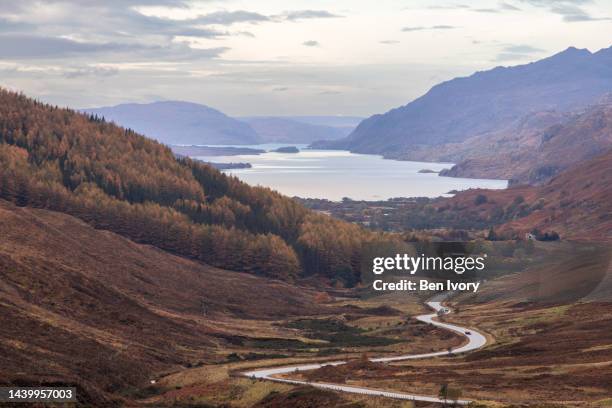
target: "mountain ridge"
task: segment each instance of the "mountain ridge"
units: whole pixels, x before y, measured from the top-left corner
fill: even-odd
[[[449,143],[454,143],[507,126],[530,112],[552,109],[560,111],[567,111],[584,106],[612,89],[612,73],[609,67],[612,63],[612,47],[594,52],[571,47],[552,56],[529,64],[507,67],[499,66],[489,70],[476,72],[470,76],[455,78],[433,86],[428,92],[405,105],[366,119],[346,138],[335,142],[317,144],[316,147],[346,149],[359,153],[375,153],[398,159],[412,159],[418,156],[420,149]]]
[[[255,117],[245,117],[239,119],[250,125],[257,133],[262,141],[266,143],[310,143],[321,140],[336,140],[346,136],[354,129],[349,127],[341,127],[325,125],[318,125],[302,122],[292,117],[259,116]]]
[[[195,145],[210,144],[256,144],[262,141],[254,130],[246,123],[230,117],[220,111],[209,106],[192,102],[178,101],[159,101],[150,103],[128,103],[111,106],[80,110],[83,112],[104,117],[107,120],[115,122],[119,125],[127,127],[163,143],[172,145],[185,144]]]
[[[457,177],[487,177],[509,179],[513,183],[542,184],[557,174],[577,163],[590,159],[612,147],[612,103],[603,103],[591,106],[579,113],[574,113],[563,116],[557,116],[557,121],[544,127],[528,126],[522,133],[520,128],[513,128],[494,134],[488,134],[486,141],[470,139],[463,144],[470,142],[478,146],[493,146],[490,150],[471,148],[467,157],[448,170],[443,170],[439,175]]]
[[[336,140],[347,136],[357,125],[362,118],[347,116],[241,116],[234,117],[210,106],[193,102],[177,100],[168,100],[146,103],[126,103],[110,106],[83,109],[79,111],[98,116],[122,126],[129,128],[168,145],[250,145],[266,143],[310,143],[322,140]]]

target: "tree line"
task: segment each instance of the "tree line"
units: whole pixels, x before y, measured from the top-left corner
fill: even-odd
[[[302,276],[318,274],[350,284],[359,280],[359,265],[363,246],[369,242],[388,238],[308,210],[292,200],[266,188],[252,187],[205,164],[186,158],[176,158],[168,147],[96,116],[92,116],[38,102],[21,94],[0,89],[0,197],[21,206],[30,206],[64,212],[82,219],[97,228],[110,230],[138,242],[145,243],[222,268],[289,280]]]

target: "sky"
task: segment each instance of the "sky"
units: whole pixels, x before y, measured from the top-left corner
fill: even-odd
[[[612,0],[334,0],[110,0],[102,1],[80,0],[0,0],[0,86],[20,91],[49,103],[78,108],[105,106],[128,102],[149,102],[163,100],[183,100],[206,104],[233,116],[272,115],[344,115],[367,116],[406,104],[439,82],[501,65],[518,65],[544,58],[572,46],[596,51],[612,45]]]

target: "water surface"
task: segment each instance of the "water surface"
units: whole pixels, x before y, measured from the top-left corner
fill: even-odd
[[[289,196],[297,196],[307,198],[324,198],[337,201],[345,197],[357,200],[384,200],[396,197],[434,197],[445,195],[452,190],[463,190],[471,188],[503,189],[507,187],[507,180],[495,180],[440,177],[434,173],[419,173],[419,170],[427,169],[437,171],[452,167],[452,163],[429,163],[405,161],[385,160],[381,156],[356,154],[347,151],[331,150],[315,150],[305,149],[306,145],[294,145],[301,149],[299,153],[283,153],[269,152],[258,155],[221,156],[211,157],[196,157],[202,160],[220,163],[241,162],[251,163],[253,167],[249,169],[234,169],[224,171],[236,176],[249,184],[269,187]],[[288,144],[263,144],[265,145],[241,146],[268,150],[272,150]]]

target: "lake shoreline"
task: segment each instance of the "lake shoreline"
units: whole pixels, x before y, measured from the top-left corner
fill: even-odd
[[[233,153],[233,148],[241,148],[246,154],[216,155],[212,156],[190,155],[194,159],[219,163],[250,163],[252,168],[226,169],[224,173],[235,176],[248,184],[269,187],[287,196],[318,199],[328,199],[336,202],[348,197],[353,200],[378,201],[401,197],[426,197],[431,198],[451,195],[450,191],[460,191],[472,188],[505,189],[509,183],[505,180],[474,179],[441,177],[437,174],[444,169],[452,167],[454,163],[419,162],[387,159],[379,155],[367,155],[341,150],[322,150],[310,148],[304,144],[261,144],[262,145],[226,146],[206,146],[225,149]],[[295,146],[291,153],[285,152],[285,147]]]

